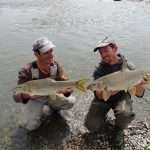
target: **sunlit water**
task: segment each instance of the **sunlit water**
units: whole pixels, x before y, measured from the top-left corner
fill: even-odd
[[[0,0],[0,67],[1,68],[0,75],[0,130],[8,127],[14,124],[17,115],[17,111],[20,105],[19,104],[15,104],[12,98],[12,89],[16,86],[17,73],[20,68],[25,64],[33,60],[34,58],[31,49],[32,44],[35,39],[42,36],[46,36],[54,42],[57,46],[56,51],[57,58],[64,66],[66,71],[71,78],[91,77],[93,71],[99,60],[98,54],[95,54],[91,51],[98,41],[106,36],[110,37],[116,41],[121,52],[122,52],[139,67],[150,67],[150,51],[149,47],[150,33],[150,4],[143,2],[132,2],[128,1],[114,2],[110,0],[35,0],[37,1],[29,0]],[[150,102],[148,98],[148,91],[145,99],[140,99],[135,101],[134,108],[137,113],[137,117],[142,119],[150,115]]]

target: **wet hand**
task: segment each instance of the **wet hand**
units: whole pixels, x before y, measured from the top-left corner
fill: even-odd
[[[146,74],[143,79],[144,80],[144,84],[149,84],[150,82],[150,74]]]
[[[146,74],[143,78],[139,83],[138,85],[145,85],[150,83],[150,74]]]
[[[20,102],[24,103],[25,105],[29,100],[33,100],[34,101],[42,97],[40,96],[35,96],[37,95],[31,96],[30,94],[26,93],[17,93],[19,94],[15,94],[14,97],[15,101],[19,103]]]
[[[56,92],[59,94],[63,94],[65,97],[69,97],[73,92],[73,89],[71,88],[65,88],[67,89],[63,89]]]
[[[120,91],[109,91],[111,92],[111,96],[117,95],[116,94]]]
[[[111,96],[117,95],[116,94],[120,91],[108,91],[96,90],[96,95],[100,100],[104,100],[104,98],[106,102]],[[107,100],[106,101],[106,99],[107,99]]]
[[[16,94],[13,96],[15,100],[15,101],[19,103],[20,102],[27,103],[28,101],[31,97],[29,94],[25,93],[20,93]]]

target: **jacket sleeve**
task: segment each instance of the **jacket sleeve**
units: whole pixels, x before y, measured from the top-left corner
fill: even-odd
[[[25,82],[30,81],[32,77],[31,72],[31,67],[29,63],[28,65],[24,66],[18,73],[18,84],[21,84]]]
[[[136,68],[136,66],[131,62],[127,62],[127,68],[132,71],[133,70],[137,69]],[[143,97],[145,93],[145,89],[144,88],[142,95],[138,96],[140,95],[136,95],[136,97],[141,98]]]
[[[103,76],[104,74],[104,72],[100,64],[98,64],[100,65],[96,67],[93,73],[93,75],[92,75],[94,80],[95,80]]]
[[[31,80],[31,74],[30,67],[31,69],[30,65],[27,65],[23,67],[18,73],[18,84],[21,84],[30,80]],[[23,101],[21,102],[25,104],[27,103],[29,99],[26,99],[22,97],[17,97],[16,93],[15,92],[14,90],[13,95],[13,99],[17,102]]]
[[[62,65],[61,65],[57,62],[58,69],[57,74],[56,80],[63,80],[61,81],[65,80],[68,80],[68,78],[66,74]]]
[[[93,79],[95,80],[99,78],[99,73],[98,69],[95,69],[93,73]]]

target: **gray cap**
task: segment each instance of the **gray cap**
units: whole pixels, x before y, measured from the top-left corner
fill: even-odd
[[[116,45],[114,41],[108,40],[108,37],[103,38],[105,39],[99,41],[93,51],[95,52],[100,49],[100,48],[105,47],[111,44]]]
[[[53,41],[48,40],[48,38],[44,37],[42,37],[34,41],[32,50],[35,52],[39,51],[43,53],[47,52],[49,49],[56,47],[52,42]]]

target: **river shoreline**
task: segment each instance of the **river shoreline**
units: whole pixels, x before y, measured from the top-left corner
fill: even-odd
[[[69,131],[69,127],[66,131],[65,128],[67,127],[63,126],[59,127],[59,125],[54,123],[61,123],[59,122],[55,122],[55,121],[50,125],[51,127],[50,128],[45,130],[45,127],[44,128],[45,131],[43,133],[43,129],[39,129],[41,130],[34,133],[32,133],[32,139],[29,146],[26,150],[37,150],[35,149],[42,150],[92,150],[113,150],[112,146],[110,142],[111,137],[110,132],[111,134],[111,128],[108,133],[93,133],[89,133],[86,131],[73,133]],[[150,119],[145,120],[147,121],[134,120],[128,127],[125,131],[125,150],[150,150]],[[0,145],[0,149],[3,150],[11,150],[10,144],[11,142],[11,138],[9,137],[2,138],[1,136]],[[49,131],[49,135],[45,134]],[[53,129],[51,128],[53,125]],[[55,132],[57,129],[57,133]]]
[[[135,120],[137,121],[133,121],[125,131],[125,150],[150,150],[150,122],[145,121],[139,121]],[[111,144],[109,144],[109,139],[112,138],[108,136],[110,135],[100,134],[91,134],[85,133],[87,134],[79,134],[75,136],[72,136],[71,140],[67,142],[64,149],[67,150],[105,150],[111,150],[113,149]]]

